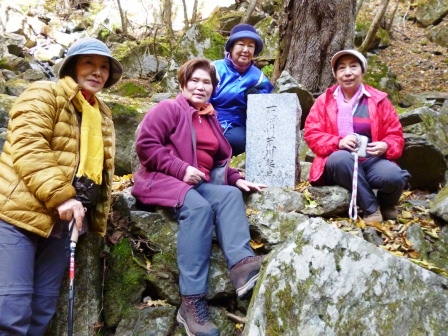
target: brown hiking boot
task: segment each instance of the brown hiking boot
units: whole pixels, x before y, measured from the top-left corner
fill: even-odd
[[[370,224],[376,222],[380,223],[384,220],[383,219],[379,206],[376,211],[373,213],[364,217],[363,219],[366,224]]]
[[[266,255],[259,256],[247,257],[242,260],[233,266],[229,273],[230,278],[236,290],[237,294],[239,298],[244,298],[254,286],[259,276],[259,270],[260,270],[262,261],[265,259]]]
[[[212,323],[207,303],[205,299],[205,294],[198,294],[200,295],[182,296],[182,302],[177,314],[177,321],[184,326],[188,336],[220,336],[219,329]]]
[[[398,215],[398,210],[395,205],[382,205],[383,206],[380,206],[382,215],[384,220],[393,220],[397,219]]]

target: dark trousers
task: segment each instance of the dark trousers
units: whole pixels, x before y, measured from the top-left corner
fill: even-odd
[[[357,204],[366,214],[370,214],[376,211],[379,205],[393,205],[397,204],[408,179],[410,175],[407,170],[403,170],[396,164],[386,159],[379,157],[371,157],[359,162],[358,171]],[[327,160],[324,172],[324,178],[327,184],[334,185],[340,185],[351,192],[354,167],[354,156],[346,150],[340,150],[331,154]],[[372,189],[378,189],[376,197]]]
[[[246,128],[241,126],[234,126],[236,127],[229,128],[223,131],[226,138],[230,144],[232,148],[232,156],[236,156],[244,152],[245,152],[246,142]]]
[[[177,256],[180,273],[180,291],[182,295],[191,295],[207,293],[207,279],[209,270],[213,231],[216,230],[216,235],[229,269],[239,261],[249,256],[254,256],[254,252],[250,246],[250,235],[245,206],[242,196],[242,192],[237,188],[232,186],[202,183],[187,192],[183,206],[176,210],[175,216],[179,223],[179,228],[177,236]]]
[[[0,335],[22,335],[43,336],[49,323],[55,312],[59,295],[61,283],[68,264],[69,256],[65,248],[68,231],[65,226],[61,238],[44,238],[0,220]]]

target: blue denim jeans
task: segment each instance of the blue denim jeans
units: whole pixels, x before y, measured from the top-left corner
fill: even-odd
[[[69,256],[66,250],[66,243],[68,232],[66,225],[61,238],[45,238],[0,220],[0,335],[26,335],[39,336],[44,335],[48,325],[55,312],[61,284],[69,260]]]

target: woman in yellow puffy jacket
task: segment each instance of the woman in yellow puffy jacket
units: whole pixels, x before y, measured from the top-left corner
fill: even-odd
[[[105,235],[114,167],[115,137],[111,111],[95,94],[101,90],[115,84],[122,76],[122,66],[112,55],[107,46],[97,39],[83,38],[74,43],[69,49],[66,57],[60,68],[58,82],[43,81],[34,83],[20,96],[11,110],[6,138],[0,162],[0,335],[43,335],[55,311],[61,283],[68,261],[66,246],[69,231],[68,224],[73,218],[81,235],[88,230],[100,235]]]

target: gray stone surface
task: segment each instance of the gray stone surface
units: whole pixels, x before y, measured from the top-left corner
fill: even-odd
[[[415,15],[416,19],[424,26],[426,27],[431,25],[435,25],[443,19],[448,13],[448,2],[441,0],[429,0],[421,3],[417,8]]]
[[[243,336],[276,335],[290,336],[301,335],[376,335],[447,335],[448,319],[448,280],[403,258],[397,257],[361,239],[330,226],[321,219],[311,219],[298,225],[297,229],[284,244],[270,253],[263,266],[249,308]]]
[[[445,173],[447,170],[447,163],[445,159],[444,152],[438,147],[429,142],[426,138],[415,135],[404,133],[405,145],[402,156],[395,161],[402,169],[406,169],[412,175],[408,182],[409,182],[411,189],[419,189],[434,192],[438,190],[440,184],[445,181]],[[445,135],[440,134],[440,138]]]
[[[259,94],[248,96],[246,148],[246,178],[250,181],[261,183],[276,187],[294,187],[300,180],[300,164],[299,155],[301,108],[296,94],[290,93],[282,94]]]

